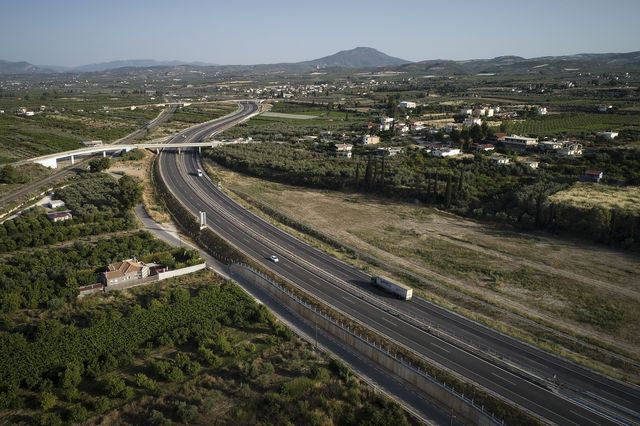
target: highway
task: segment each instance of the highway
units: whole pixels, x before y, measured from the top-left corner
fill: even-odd
[[[612,424],[611,419],[561,395],[483,359],[447,340],[437,337],[419,324],[432,324],[443,330],[447,330],[480,347],[486,347],[520,365],[566,384],[579,391],[586,404],[591,406],[594,398],[606,400],[608,408],[621,412],[637,410],[640,405],[640,396],[637,389],[607,378],[487,328],[418,297],[409,302],[399,301],[371,288],[368,275],[302,242],[262,220],[230,199],[206,177],[198,178],[195,171],[202,167],[197,152],[190,150],[166,150],[159,156],[160,168],[163,179],[178,199],[193,212],[206,211],[210,227],[234,245],[258,261],[330,305],[405,346],[516,403],[554,423],[561,424]],[[234,117],[228,118],[184,131],[172,141],[195,142],[233,123]],[[408,322],[386,311],[385,306],[399,310],[416,320]],[[254,112],[257,106],[246,102],[238,116],[245,116]],[[280,260],[278,264],[268,261],[271,254],[277,254]],[[358,295],[365,292],[373,301],[365,300]]]
[[[13,192],[0,197],[0,207],[20,199],[40,189],[45,188],[46,185],[52,185],[66,176],[70,174],[78,172],[84,168],[91,158],[86,158],[71,166],[56,171],[40,180],[24,185],[17,190]],[[163,109],[155,118],[147,123],[142,127],[127,135],[113,142],[112,145],[117,145],[129,143],[165,122],[173,115],[177,107],[176,104],[170,104],[168,108]],[[25,163],[25,161],[21,161],[16,164]]]

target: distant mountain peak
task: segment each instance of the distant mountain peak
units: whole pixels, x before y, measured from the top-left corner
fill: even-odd
[[[392,66],[397,66],[410,63],[410,61],[390,56],[371,47],[360,46],[349,50],[340,51],[334,54],[313,60],[301,62],[299,64],[316,66],[322,68],[338,67],[353,68],[362,68]]]

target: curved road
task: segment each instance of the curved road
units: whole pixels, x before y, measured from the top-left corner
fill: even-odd
[[[593,398],[606,402],[607,409],[615,409],[638,419],[633,413],[640,405],[640,395],[637,389],[610,379],[492,330],[417,297],[408,302],[396,300],[370,287],[368,275],[304,243],[257,217],[230,199],[206,177],[198,178],[195,172],[201,165],[196,151],[183,149],[180,154],[175,150],[165,150],[158,159],[163,178],[176,197],[193,212],[206,211],[210,227],[234,245],[273,270],[336,308],[366,324],[377,331],[557,424],[610,424],[612,419],[586,408],[584,404],[593,406]],[[480,347],[486,347],[518,364],[566,384],[581,393],[567,393],[583,401],[581,405],[560,394],[549,390],[484,360],[461,348],[435,336],[423,327],[417,327],[388,312],[376,302],[381,302],[427,324],[432,324],[443,330],[449,330]],[[209,135],[256,111],[255,103],[243,103],[237,116],[229,117],[184,131],[171,142],[197,142]],[[281,260],[277,265],[267,260],[271,254],[277,254]],[[375,299],[372,303],[357,295],[363,292]]]

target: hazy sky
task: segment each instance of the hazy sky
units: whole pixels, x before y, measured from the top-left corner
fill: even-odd
[[[593,52],[622,52],[640,50],[640,0],[458,0],[453,2],[424,0],[339,0],[306,1],[302,0],[209,0],[128,0],[0,0],[0,59],[15,61],[22,60],[41,65],[76,65],[121,59],[144,59],[200,61],[224,64],[248,64],[308,60],[358,46],[369,46],[408,60],[484,58],[510,54],[528,57]]]

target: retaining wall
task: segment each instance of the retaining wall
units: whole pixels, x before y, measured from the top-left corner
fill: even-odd
[[[296,312],[302,317],[313,322],[339,340],[348,345],[375,362],[423,391],[438,403],[457,414],[466,422],[478,425],[494,425],[503,423],[498,419],[494,418],[480,407],[474,405],[472,400],[456,393],[451,389],[410,365],[406,361],[387,351],[384,347],[380,347],[363,336],[358,335],[326,314],[308,305],[304,301],[289,293],[284,289],[258,273],[240,264],[235,264],[230,266],[231,271],[246,280],[265,289],[282,303]]]

